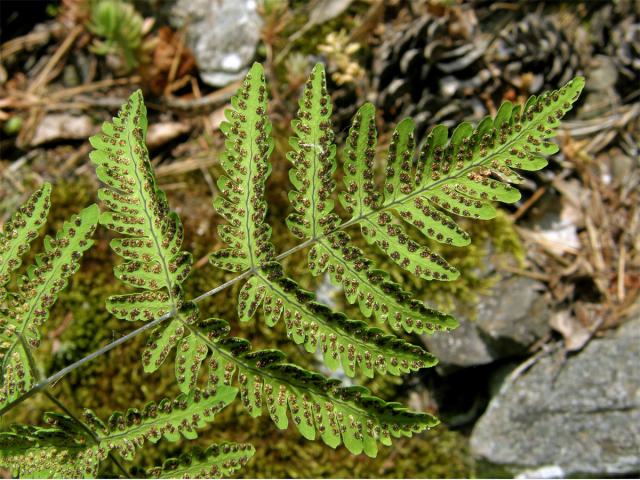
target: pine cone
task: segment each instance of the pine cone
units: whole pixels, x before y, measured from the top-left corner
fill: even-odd
[[[486,114],[486,110],[479,98],[483,92],[491,90],[488,84],[492,80],[488,70],[484,68],[483,57],[488,41],[478,32],[473,10],[447,9],[441,17],[428,13],[412,21],[409,25],[402,23],[396,28],[388,26],[380,46],[374,50],[373,69],[373,85],[377,95],[372,99],[382,111],[386,120],[396,120],[410,115],[416,122],[416,133],[420,139],[427,129],[439,123],[452,125],[469,118],[477,120]]]
[[[640,0],[622,0],[618,2],[607,4],[602,8],[595,12],[590,23],[590,32],[593,38],[595,52],[611,56],[618,70],[619,76],[617,85],[619,92],[623,98],[638,90],[638,79],[640,79]]]
[[[537,13],[529,13],[520,21],[507,27],[487,49],[486,58],[494,76],[502,79],[514,87],[522,94],[529,95],[539,93],[544,90],[559,87],[580,73],[582,64],[579,52],[575,47],[575,39],[570,39],[557,24],[555,18]]]

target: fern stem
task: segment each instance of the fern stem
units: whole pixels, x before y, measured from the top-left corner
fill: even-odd
[[[302,243],[282,253],[276,257],[277,261],[281,260],[292,254],[309,246],[316,242],[320,239],[325,237],[327,235],[321,235],[316,237],[309,239]]]
[[[221,291],[231,286],[256,272],[256,269],[253,268],[248,270],[226,282],[206,292],[192,300],[195,304],[199,302],[206,298],[216,294]]]

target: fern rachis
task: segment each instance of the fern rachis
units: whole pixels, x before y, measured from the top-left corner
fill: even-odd
[[[376,261],[355,245],[347,228],[358,225],[363,238],[401,267],[426,280],[454,280],[458,272],[415,237],[462,247],[470,242],[469,236],[455,223],[458,215],[482,220],[496,215],[491,201],[511,203],[519,199],[515,169],[536,170],[547,164],[543,157],[558,150],[548,139],[580,92],[584,80],[577,78],[558,91],[530,99],[522,109],[505,102],[494,119],[486,118],[475,128],[464,122],[450,136],[446,127],[436,127],[418,149],[411,119],[399,122],[388,148],[384,187],[378,188],[374,180],[376,142],[375,109],[368,103],[357,112],[343,151],[344,185],[340,190],[334,178],[339,157],[331,126],[331,106],[322,65],[315,66],[302,94],[289,145],[292,214],[285,221],[292,233],[304,243],[278,256],[266,218],[267,206],[265,195],[274,145],[268,116],[267,89],[262,67],[255,63],[234,99],[221,128],[227,139],[214,207],[227,221],[217,229],[226,246],[209,256],[213,266],[240,274],[211,293],[243,280],[236,308],[240,322],[259,316],[271,327],[282,318],[288,337],[311,353],[320,351],[328,368],[342,367],[349,376],[383,374],[400,375],[436,364],[433,356],[402,338],[328,308],[286,274],[280,260],[295,250],[309,247],[308,266],[313,276],[328,273],[331,281],[342,289],[348,302],[357,305],[365,318],[373,318],[397,331],[424,333],[455,328],[453,317],[427,307],[376,267]],[[91,139],[98,178],[105,184],[98,193],[104,207],[98,222],[117,234],[110,246],[124,261],[114,267],[115,277],[138,291],[109,298],[106,309],[121,320],[161,323],[151,334],[141,358],[146,372],[153,372],[175,352],[175,375],[182,394],[176,401],[162,401],[159,416],[134,410],[111,416],[107,426],[87,412],[88,428],[80,428],[77,419],[54,414],[52,427],[17,427],[11,432],[0,433],[1,461],[23,474],[95,475],[100,462],[112,450],[129,460],[145,440],[193,438],[214,412],[231,401],[239,388],[241,402],[251,417],[267,413],[278,428],[288,428],[289,418],[306,439],[319,439],[334,448],[343,443],[353,454],[377,455],[378,442],[389,446],[393,437],[410,436],[438,424],[435,418],[377,398],[363,387],[341,387],[339,382],[288,363],[280,350],[252,350],[248,341],[228,336],[230,325],[222,319],[201,319],[197,304],[207,293],[189,302],[181,287],[192,265],[191,254],[182,250],[183,227],[156,180],[145,143],[147,120],[141,93],[135,92],[112,123],[104,123],[101,134]],[[0,406],[14,404],[35,387],[30,348],[37,346],[38,328],[67,277],[76,270],[81,254],[92,245],[88,237],[98,221],[97,206],[90,206],[66,225],[55,241],[45,240],[45,253],[28,272],[19,292],[6,292],[5,284],[46,216],[49,187],[43,187],[9,223],[0,239],[0,309],[3,388]],[[231,473],[253,454],[251,445],[222,444],[149,471],[157,476]],[[345,222],[333,209],[337,198],[349,216]],[[203,368],[208,381],[203,391],[197,381]]]

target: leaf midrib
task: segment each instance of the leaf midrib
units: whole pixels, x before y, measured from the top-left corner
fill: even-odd
[[[293,299],[287,293],[280,290],[271,282],[257,272],[254,274],[277,295],[284,299],[289,303],[297,306],[299,311],[304,311],[306,316],[312,317],[316,321],[343,339],[348,339],[349,343],[353,343],[359,345],[364,350],[370,351],[374,354],[381,354],[386,357],[389,353],[377,345],[366,343],[357,337],[343,331],[333,326],[329,325],[314,315],[306,309],[305,305]],[[399,360],[401,359],[408,359],[415,360],[410,353],[400,353],[394,352],[390,354],[397,356]],[[356,364],[354,368],[357,369],[363,367]],[[370,328],[365,322],[361,322],[366,324],[362,328]],[[305,343],[308,336],[305,332]],[[355,321],[347,318],[344,318],[348,321]],[[372,368],[374,372],[377,370]]]
[[[137,143],[137,139],[133,135],[135,124],[132,128],[127,129],[127,138],[128,136],[127,146],[133,166],[133,171],[136,178],[136,185],[138,190],[138,194],[143,204],[143,211],[149,227],[149,232],[161,262],[167,290],[170,297],[172,311],[177,312],[177,303],[171,287],[171,280],[166,259],[155,229],[154,222],[149,210],[146,193],[142,187],[143,182],[139,174],[138,162],[132,148],[133,143]],[[141,146],[146,149],[143,141]],[[132,117],[130,116],[129,121],[132,122]],[[156,185],[150,185],[155,189]],[[140,158],[140,162],[145,161]]]
[[[313,125],[312,147],[313,152],[312,167],[311,198],[316,199],[316,183],[319,179],[317,175],[317,168],[316,170],[318,159],[317,151],[318,141],[318,122],[314,122]],[[312,237],[316,236],[317,229],[316,220],[316,214],[317,202],[311,201],[312,207],[311,211],[312,217]],[[316,118],[315,112],[312,112],[312,119]],[[317,118],[321,118],[319,111],[317,117]]]
[[[250,207],[251,191],[252,179],[254,174],[253,163],[253,155],[255,122],[252,122],[251,126],[248,130],[249,166],[246,182],[245,207],[245,229],[247,236],[247,244],[251,269],[254,269],[256,264],[254,260],[253,245],[253,238],[251,226],[251,212],[253,211]]]
[[[239,358],[234,356],[220,347],[197,329],[190,325],[186,327],[193,333],[199,337],[213,350],[242,369],[252,372],[254,376],[271,378],[276,382],[287,385],[290,388],[295,389],[297,394],[300,395],[300,390],[305,391],[310,391],[313,395],[325,398],[329,401],[343,406],[345,410],[349,411],[356,415],[374,420],[378,422],[384,417],[378,417],[363,409],[359,409],[348,401],[343,400],[330,396],[326,392],[313,387],[305,385],[301,386],[294,380],[276,375],[272,371],[265,369],[260,369],[244,362]],[[388,418],[394,418],[390,416]]]
[[[325,243],[324,239],[320,239],[317,243],[325,248],[333,258],[335,258],[342,266],[356,277],[370,289],[375,291],[380,296],[388,300],[390,298],[381,292],[379,286],[371,283],[367,277],[362,275],[357,271],[351,267],[350,263],[342,257],[336,254],[333,248]],[[413,318],[421,316],[415,314],[410,310],[401,305],[397,301],[393,300],[393,304],[398,306],[396,309]],[[375,317],[375,310],[373,314]]]

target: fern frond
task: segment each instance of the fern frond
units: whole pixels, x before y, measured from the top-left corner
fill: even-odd
[[[0,301],[6,296],[5,286],[10,281],[10,274],[22,264],[22,256],[28,251],[30,243],[37,238],[39,228],[45,224],[50,205],[51,184],[45,183],[40,189],[33,193],[29,199],[14,213],[4,225],[0,234]]]
[[[94,204],[67,220],[54,238],[46,236],[44,240],[44,252],[35,256],[35,264],[28,267],[26,274],[20,280],[17,292],[8,294],[3,305],[0,305],[0,358],[2,362],[0,397],[0,406],[4,406],[32,387],[36,380],[36,373],[29,350],[38,348],[40,341],[39,327],[48,319],[49,311],[57,299],[58,293],[66,287],[69,278],[78,270],[81,257],[93,244],[92,238],[98,219],[98,207]],[[48,204],[48,200],[43,200],[34,207],[39,211],[39,215],[45,215],[44,205]],[[46,186],[41,198],[49,195]],[[35,235],[30,232],[29,237]]]
[[[215,199],[214,207],[230,222],[219,229],[220,235],[230,247],[214,253],[209,259],[214,265],[228,269],[252,270],[253,276],[244,285],[239,295],[238,310],[241,321],[248,321],[261,305],[267,325],[272,326],[283,316],[289,338],[313,352],[320,346],[328,367],[335,369],[342,365],[348,376],[355,376],[357,366],[369,377],[376,371],[398,375],[433,365],[437,360],[424,350],[361,322],[347,319],[315,301],[314,295],[301,289],[296,282],[286,276],[280,264],[274,261],[274,247],[270,241],[271,229],[264,221],[266,209],[264,184],[271,167],[268,158],[273,147],[267,111],[266,87],[262,67],[255,63],[232,103],[234,109],[226,113],[228,120],[220,127],[227,137],[223,165],[227,174],[218,180],[222,195]],[[293,123],[301,138],[291,140],[296,148],[296,169],[290,177],[299,190],[292,195],[298,213],[289,218],[289,225],[295,224],[301,235],[314,234],[334,226],[338,218],[331,211],[334,205],[328,195],[333,189],[332,180],[325,181],[335,168],[335,148],[332,144],[329,119],[330,109],[321,71],[317,69],[301,101],[301,120]],[[317,192],[320,198],[313,206],[302,201],[307,193]]]
[[[177,458],[167,459],[161,467],[157,467],[147,470],[146,478],[227,478],[244,466],[255,453],[254,447],[249,444],[225,443],[220,445],[212,445],[205,450],[196,447],[190,452],[184,454]]]
[[[101,461],[105,460],[110,452],[116,450],[125,460],[132,460],[137,450],[147,441],[156,443],[163,438],[169,441],[177,441],[182,438],[195,439],[198,435],[197,431],[213,421],[215,415],[237,397],[237,389],[224,386],[213,395],[195,389],[188,395],[182,394],[173,400],[164,399],[158,403],[150,402],[142,411],[131,408],[126,413],[114,412],[105,423],[89,410],[85,411],[87,426],[94,435],[90,435],[72,419],[64,415],[49,413],[44,416],[49,427],[14,425],[11,431],[0,433],[0,465],[23,477],[43,476],[48,477],[95,477]]]
[[[508,102],[502,105],[494,119],[486,118],[474,129],[469,123],[460,124],[450,136],[446,127],[438,125],[428,136],[414,165],[413,123],[408,119],[398,125],[389,148],[384,195],[377,194],[373,180],[373,160],[376,134],[372,106],[364,105],[357,113],[350,131],[345,152],[345,189],[339,198],[350,215],[349,225],[359,224],[366,241],[377,246],[398,265],[417,276],[429,280],[453,280],[459,276],[457,271],[427,247],[411,239],[403,224],[413,225],[425,236],[444,244],[463,246],[469,243],[469,237],[448,214],[476,219],[489,219],[495,217],[495,210],[490,201],[512,203],[520,198],[519,192],[505,182],[517,181],[519,177],[512,169],[537,170],[548,164],[543,156],[557,152],[558,147],[549,141],[563,117],[578,97],[584,85],[584,78],[577,77],[559,90],[530,98],[522,109]]]
[[[340,387],[340,382],[306,370],[298,366],[285,362],[285,355],[277,350],[264,350],[252,352],[250,343],[244,339],[228,337],[229,325],[225,321],[212,319],[200,326],[208,334],[199,336],[210,349],[211,355],[206,362],[208,370],[208,390],[214,392],[226,385],[232,385],[236,379],[239,384],[243,405],[250,415],[257,417],[263,414],[265,407],[277,428],[284,429],[288,427],[288,415],[304,437],[311,440],[320,437],[324,443],[334,448],[343,443],[354,455],[363,452],[372,457],[377,455],[377,442],[390,446],[392,438],[408,437],[437,425],[438,421],[429,414],[412,412],[397,403],[388,403],[373,395],[364,387]]]
[[[373,269],[373,262],[365,256],[360,249],[352,245],[350,236],[345,232],[335,232],[336,228],[341,224],[341,219],[333,212],[334,202],[332,194],[336,186],[333,176],[336,168],[334,136],[330,117],[332,109],[330,98],[326,90],[326,80],[323,65],[317,64],[310,76],[300,100],[297,117],[291,124],[296,135],[289,140],[293,150],[287,156],[294,166],[288,173],[295,190],[289,193],[289,199],[296,212],[287,218],[287,226],[296,237],[316,241],[309,253],[308,262],[312,273],[317,276],[328,271],[332,283],[342,288],[349,303],[357,303],[362,313],[367,317],[374,315],[379,322],[389,322],[393,329],[419,333],[429,331],[455,328],[457,322],[450,316],[429,308],[406,292],[384,272]],[[362,133],[357,140],[352,134],[347,142],[345,170],[345,183],[363,185],[369,196],[375,195],[373,180],[373,157],[375,150],[375,129],[373,125],[373,105],[366,105],[356,119]],[[352,209],[364,209],[366,198],[345,196],[345,200]],[[368,152],[367,162],[357,163],[358,155]]]
[[[345,190],[338,197],[351,218],[344,224],[334,210],[335,147],[329,118],[331,111],[322,68],[316,66],[303,94],[288,157],[294,166],[289,174],[295,190],[289,194],[295,212],[286,220],[294,235],[307,240],[298,248],[312,245],[308,263],[314,275],[327,272],[334,283],[343,285],[349,303],[357,303],[364,314],[390,323],[391,327],[419,333],[456,327],[455,319],[424,306],[374,266],[343,229],[358,224],[366,241],[377,245],[399,265],[424,279],[452,280],[458,273],[443,259],[412,239],[409,230],[415,228],[425,237],[450,245],[467,245],[470,237],[458,227],[454,215],[482,219],[495,215],[491,201],[514,202],[520,197],[518,191],[504,182],[519,179],[512,168],[533,169],[543,166],[539,156],[555,152],[555,146],[547,141],[561,116],[569,109],[584,84],[580,78],[558,91],[528,102],[523,113],[507,104],[500,109],[496,119],[486,119],[475,129],[464,123],[450,137],[445,127],[435,127],[416,158],[412,121],[406,120],[398,124],[389,148],[384,191],[378,192],[374,180],[374,160],[376,144],[375,109],[367,104],[358,111],[345,148]],[[320,438],[330,446],[345,445],[353,453],[377,454],[377,442],[389,445],[392,437],[409,436],[438,424],[430,415],[410,412],[396,403],[386,403],[361,387],[341,388],[335,381],[284,362],[284,354],[275,350],[252,352],[246,340],[225,337],[230,329],[225,321],[200,322],[196,302],[185,302],[181,286],[191,267],[191,255],[181,251],[182,226],[156,182],[145,145],[146,113],[140,93],[135,93],[112,124],[103,126],[103,134],[91,140],[96,150],[91,156],[105,185],[99,196],[110,211],[101,214],[100,222],[126,237],[113,240],[112,247],[126,262],[116,268],[116,276],[141,292],[109,298],[108,309],[121,319],[146,321],[164,315],[173,317],[151,334],[143,356],[145,371],[154,371],[176,348],[175,373],[181,390],[194,396],[201,367],[208,368],[208,395],[238,382],[243,404],[252,417],[262,415],[265,406],[278,428],[287,428],[289,415],[305,439]],[[243,274],[227,284],[247,278],[239,293],[238,312],[241,321],[249,321],[260,307],[266,324],[272,327],[282,317],[289,337],[310,352],[321,351],[328,368],[342,367],[351,377],[359,370],[371,377],[377,372],[399,375],[436,364],[431,354],[379,329],[330,310],[287,276],[277,258],[266,218],[265,182],[271,171],[269,158],[274,146],[267,112],[267,91],[262,67],[255,63],[234,99],[221,129],[227,137],[222,163],[225,173],[218,181],[219,193],[213,205],[227,222],[217,229],[226,246],[210,255],[212,265]],[[137,444],[153,433],[143,428],[122,436],[121,454],[131,456]]]
[[[126,284],[145,291],[110,297],[107,302],[107,310],[119,318],[132,321],[148,321],[170,312],[177,312],[180,319],[184,316],[181,310],[184,300],[181,285],[190,272],[192,261],[191,254],[181,250],[183,238],[183,227],[177,214],[171,211],[165,194],[158,186],[149,158],[145,140],[147,128],[147,118],[141,92],[137,90],[111,123],[104,123],[101,134],[91,137],[90,142],[95,149],[89,157],[97,166],[97,177],[107,185],[99,190],[99,197],[108,210],[100,214],[100,223],[115,232],[125,236],[112,240],[111,248],[126,261],[114,268],[115,276]],[[156,349],[150,343],[143,357],[144,369],[148,372],[156,370],[169,352]],[[176,324],[169,324],[166,330],[175,329]]]
[[[267,115],[267,93],[262,65],[255,63],[250,70],[237,94],[231,99],[232,109],[225,110],[226,121],[221,124],[220,129],[226,135],[225,149],[221,162],[226,174],[220,177],[217,182],[221,194],[214,199],[214,207],[229,222],[218,227],[219,235],[229,247],[215,252],[210,258],[212,263],[220,268],[237,272],[255,268],[261,264],[274,259],[274,250],[270,240],[271,228],[265,221],[267,207],[264,194],[266,180],[272,171],[268,159],[275,145],[271,135],[271,123]]]

